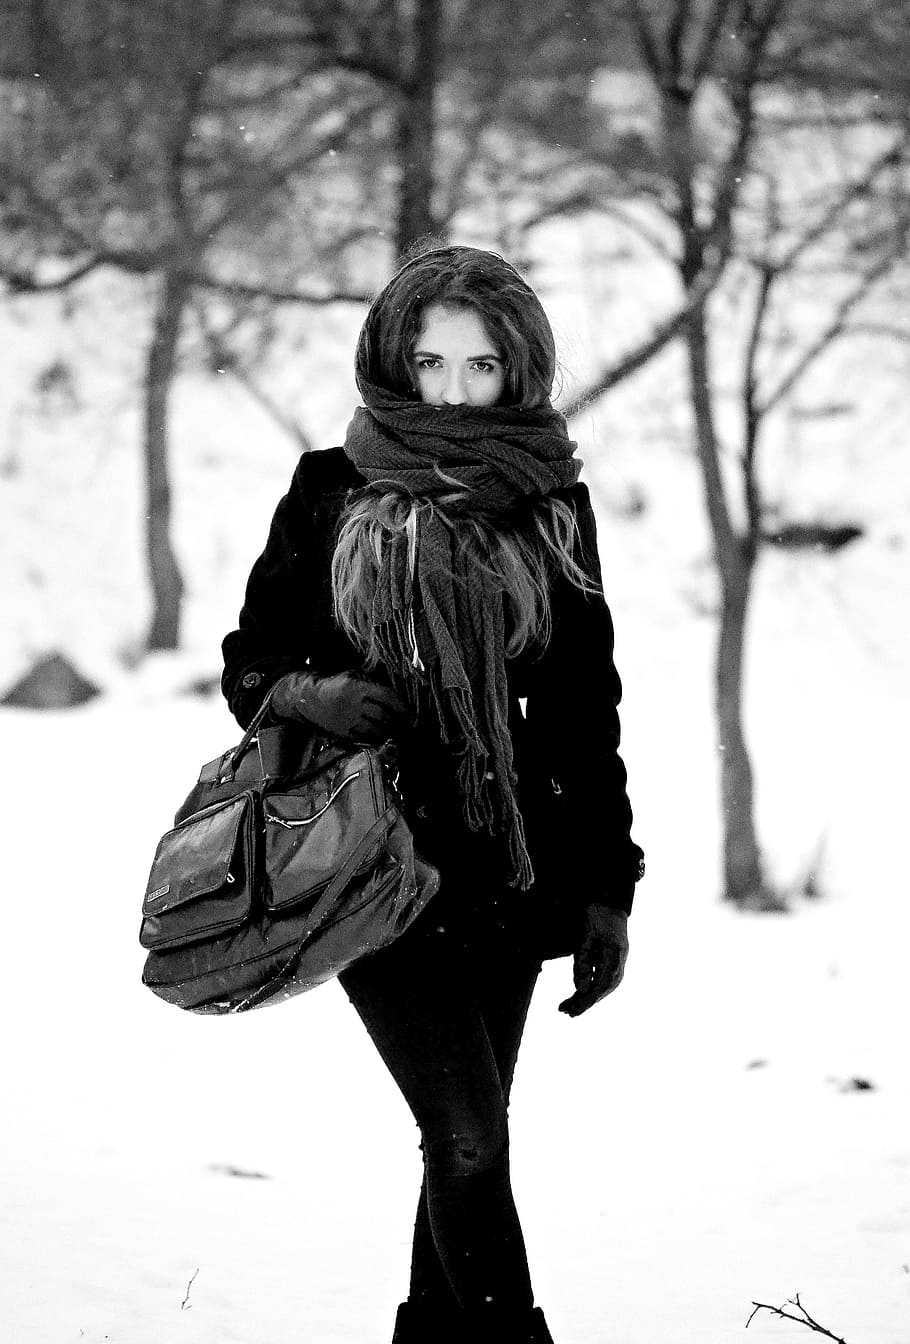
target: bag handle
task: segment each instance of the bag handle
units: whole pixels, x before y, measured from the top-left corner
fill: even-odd
[[[271,699],[278,686],[285,678],[281,678],[270,687],[263,700],[261,705],[248,726],[241,741],[231,754],[222,773],[222,782],[232,776],[241,760],[257,735],[259,729],[269,710]]]

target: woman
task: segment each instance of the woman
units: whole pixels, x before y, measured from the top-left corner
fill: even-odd
[[[522,1235],[509,1183],[507,1104],[522,1031],[542,958],[574,954],[575,993],[559,1007],[575,1017],[617,987],[627,955],[626,920],[643,857],[631,838],[625,769],[618,754],[620,683],[613,664],[613,625],[601,591],[593,515],[563,418],[549,404],[556,362],[551,329],[535,294],[509,264],[486,250],[449,246],[416,256],[397,273],[373,303],[359,337],[355,367],[363,405],[355,412],[343,447],[302,456],[249,580],[238,628],[224,639],[224,694],[244,727],[271,689],[271,713],[360,741],[396,739],[402,791],[418,849],[443,875],[439,892],[399,941],[343,973],[342,984],[419,1124],[425,1169],[414,1234],[409,1297],[398,1310],[394,1342],[552,1341],[541,1310],[535,1307]]]

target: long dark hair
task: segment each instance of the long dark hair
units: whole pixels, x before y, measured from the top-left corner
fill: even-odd
[[[506,386],[503,404],[529,408],[541,407],[549,401],[556,370],[555,344],[550,324],[537,295],[513,266],[496,253],[467,246],[449,246],[425,251],[405,263],[374,300],[361,331],[357,351],[357,366],[372,383],[407,398],[418,398],[410,355],[421,328],[424,311],[432,304],[475,311],[505,362]]]

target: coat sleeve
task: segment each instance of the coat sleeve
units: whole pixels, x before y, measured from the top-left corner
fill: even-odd
[[[578,484],[571,493],[577,521],[576,559],[598,591],[588,593],[561,576],[554,584],[552,596],[552,632],[546,650],[530,672],[526,709],[527,726],[534,753],[545,769],[562,821],[553,840],[561,849],[560,870],[575,889],[571,895],[581,904],[598,903],[629,911],[636,881],[644,874],[643,851],[631,840],[632,811],[627,792],[626,768],[619,752],[621,683],[614,661],[614,631],[610,611],[603,596],[594,517],[587,487]]]
[[[304,667],[309,656],[316,595],[316,551],[315,518],[312,500],[306,498],[303,484],[304,462],[301,458],[289,490],[277,505],[264,549],[251,569],[237,626],[222,641],[224,668],[221,685],[231,711],[243,728],[248,725],[271,686],[286,673]]]

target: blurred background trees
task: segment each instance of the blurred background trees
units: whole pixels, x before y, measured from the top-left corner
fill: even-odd
[[[760,459],[768,422],[812,376],[833,346],[862,332],[886,340],[906,335],[892,295],[906,285],[910,39],[900,0],[584,0],[580,3],[442,0],[163,0],[139,7],[126,0],[0,0],[0,272],[11,295],[74,289],[101,268],[145,278],[150,291],[142,392],[147,566],[153,598],[146,648],[174,649],[180,642],[183,581],[173,543],[169,429],[172,386],[192,328],[212,365],[239,377],[304,448],[307,432],[256,380],[256,353],[273,340],[276,311],[365,302],[409,247],[425,236],[482,239],[520,262],[554,221],[632,243],[663,278],[664,310],[627,334],[605,327],[599,366],[569,391],[570,411],[588,410],[672,343],[686,356],[689,425],[718,579],[714,701],[721,763],[725,897],[742,907],[777,908],[782,900],[767,878],[755,826],[752,771],[742,717],[743,664],[754,570],[765,545],[848,544],[852,520],[820,534],[817,519],[788,517],[785,500],[765,498]]]

